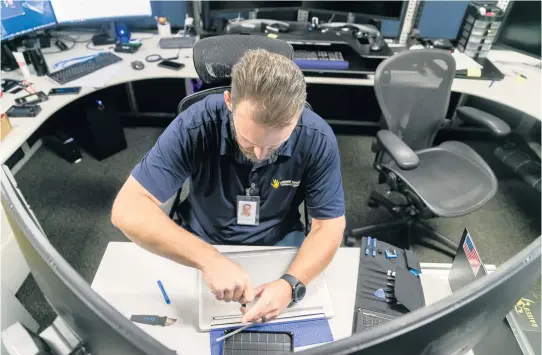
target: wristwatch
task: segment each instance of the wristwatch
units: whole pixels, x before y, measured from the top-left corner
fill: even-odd
[[[289,307],[296,303],[300,302],[304,297],[306,293],[306,287],[303,283],[293,276],[289,274],[285,274],[280,278],[284,280],[291,286],[292,290],[292,301],[289,306]]]

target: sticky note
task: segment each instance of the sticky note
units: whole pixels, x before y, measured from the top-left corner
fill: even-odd
[[[481,69],[479,68],[474,68],[470,69],[467,69],[467,76],[470,77],[480,77],[481,75]]]

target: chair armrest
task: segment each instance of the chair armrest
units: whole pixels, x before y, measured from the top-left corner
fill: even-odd
[[[480,124],[484,126],[490,130],[494,136],[499,137],[503,137],[509,134],[511,130],[509,125],[502,120],[495,116],[483,111],[476,109],[472,107],[468,107],[464,106],[457,109],[457,113],[462,120],[468,121],[474,123]]]
[[[388,130],[379,130],[376,137],[378,143],[386,153],[390,155],[400,168],[404,170],[412,170],[419,166],[420,161],[416,153],[397,136],[392,132]]]

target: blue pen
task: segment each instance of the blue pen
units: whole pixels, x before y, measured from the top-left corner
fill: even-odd
[[[367,240],[367,242],[365,251],[365,255],[369,255],[369,247],[371,243],[371,237],[368,237]]]
[[[373,238],[373,245],[372,256],[375,257],[376,255],[376,245],[377,239],[375,238]]]
[[[161,281],[159,279],[157,282],[160,289],[164,298],[166,303],[169,304],[171,303],[169,298],[165,290]]]

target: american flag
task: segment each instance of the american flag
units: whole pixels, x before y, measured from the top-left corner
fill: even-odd
[[[476,277],[481,265],[481,261],[478,254],[473,242],[469,234],[467,234],[463,247],[464,250],[467,258],[474,274]]]

